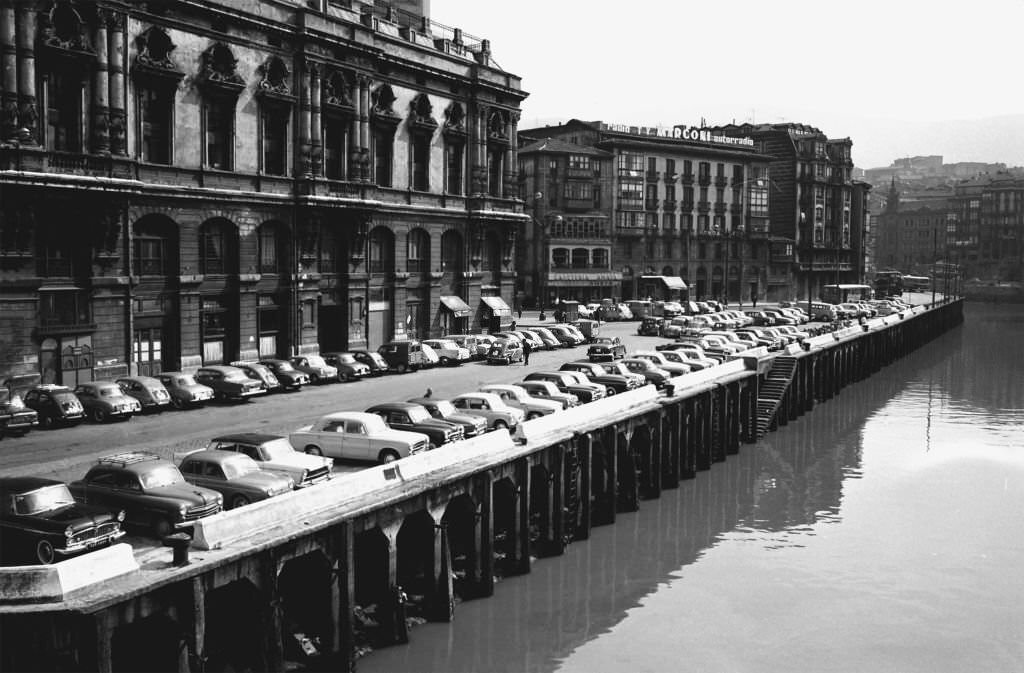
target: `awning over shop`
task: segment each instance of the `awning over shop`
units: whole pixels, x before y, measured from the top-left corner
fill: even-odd
[[[642,276],[642,280],[658,280],[664,283],[667,288],[671,290],[686,290],[687,286],[680,276]]]
[[[494,316],[511,316],[511,308],[504,301],[501,297],[495,296],[482,296],[480,300],[490,308]]]
[[[623,276],[621,272],[554,272],[548,274],[548,281],[565,281],[590,282],[597,282],[601,281],[610,282],[616,282],[621,281]]]
[[[442,295],[440,298],[442,305],[451,312],[456,317],[464,317],[469,316],[472,312],[471,307],[463,301],[460,297],[452,295],[446,296]]]

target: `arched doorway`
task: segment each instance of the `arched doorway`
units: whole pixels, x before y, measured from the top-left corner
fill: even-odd
[[[333,579],[330,562],[321,552],[317,551],[288,561],[284,565],[278,578],[278,593],[281,603],[281,639],[287,670],[289,661],[304,666],[309,666],[334,649],[333,639],[335,618],[331,608],[331,583]]]
[[[464,600],[479,597],[482,580],[482,571],[480,554],[481,542],[481,532],[479,508],[467,494],[458,496],[448,503],[441,522],[447,527],[448,541],[450,549],[453,586],[456,596]]]
[[[240,579],[206,593],[205,604],[206,626],[204,638],[205,648],[201,653],[205,662],[204,671],[211,672],[221,671],[268,670],[272,664],[265,659],[265,648],[254,646],[254,639],[262,643],[263,626],[262,617],[265,612],[265,603],[268,599],[247,579]]]
[[[178,280],[180,271],[178,226],[174,221],[164,215],[150,214],[142,217],[133,224],[133,241],[132,274],[139,279],[134,289],[132,347],[131,358],[134,371],[143,376],[153,376],[161,372],[179,370],[181,361],[180,342],[180,311]]]

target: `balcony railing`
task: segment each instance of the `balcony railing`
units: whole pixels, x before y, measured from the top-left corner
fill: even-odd
[[[693,185],[695,177],[693,173],[684,173],[681,177],[682,183],[686,185]]]
[[[675,211],[677,203],[675,200],[665,199],[662,203],[662,209],[665,211]]]
[[[659,180],[660,176],[660,171],[646,171],[646,180],[649,182],[655,182]]]
[[[700,186],[707,186],[711,184],[711,175],[700,175],[698,181]]]
[[[710,210],[710,201],[699,201],[697,205],[698,209],[698,212],[703,213],[708,213]]]
[[[694,206],[694,201],[690,200],[684,200],[680,202],[680,207],[683,212],[688,212],[693,210]]]
[[[714,205],[714,209],[715,213],[721,215],[725,213],[728,205],[724,202],[716,201]]]
[[[645,210],[658,210],[658,199],[645,199]]]
[[[715,186],[722,188],[726,187],[728,183],[728,178],[724,175],[716,175],[715,180]]]
[[[664,175],[664,181],[667,183],[674,183],[678,177],[677,173],[673,172],[666,172]]]

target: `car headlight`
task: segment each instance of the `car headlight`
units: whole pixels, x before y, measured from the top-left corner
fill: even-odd
[[[188,505],[186,503],[183,503],[179,504],[179,513],[183,518],[187,513],[188,509]]]
[[[119,522],[123,522],[124,521],[126,516],[126,511],[122,510],[118,512],[117,517],[116,517]]]
[[[69,541],[74,535],[74,531],[72,526],[68,525],[64,532],[65,536]]]

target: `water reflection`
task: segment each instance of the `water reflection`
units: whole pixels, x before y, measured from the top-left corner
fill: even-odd
[[[992,430],[1006,423],[1008,440],[1022,441],[1020,426],[1024,387],[1020,383],[1024,354],[992,357],[1000,344],[1012,343],[994,325],[1009,325],[1024,335],[1024,310],[1017,320],[992,315],[984,308],[969,311],[970,328],[949,333],[863,382],[845,388],[836,399],[816,406],[813,412],[781,428],[756,446],[743,446],[740,454],[653,500],[643,502],[639,513],[620,515],[615,525],[595,528],[591,540],[571,545],[563,557],[538,561],[529,576],[508,579],[496,586],[495,597],[459,605],[454,624],[431,624],[415,628],[411,645],[376,652],[359,662],[359,671],[554,671],[571,659],[583,671],[582,661],[603,671],[621,668],[609,660],[585,660],[576,655],[584,645],[615,635],[629,623],[644,622],[646,631],[666,630],[665,649],[681,634],[664,624],[676,620],[690,629],[699,629],[702,613],[709,623],[721,623],[738,609],[746,619],[770,619],[778,607],[759,603],[718,605],[712,596],[703,596],[704,602],[664,608],[664,600],[681,586],[701,597],[692,566],[724,545],[730,559],[749,545],[774,554],[799,554],[821,534],[844,525],[844,491],[882,474],[898,474],[934,447],[943,451],[1002,442]],[[826,566],[804,568],[805,593],[830,591],[845,580],[861,586],[874,570],[870,564],[880,551],[862,543],[861,575],[820,577]],[[640,646],[628,653],[639,669],[663,670],[656,655]],[[820,624],[800,624],[793,631],[813,633]],[[978,441],[964,441],[964,419]],[[719,670],[707,652],[702,670]],[[812,565],[816,555],[808,554],[799,562]],[[874,447],[870,461],[865,459],[865,445]],[[900,545],[899,539],[874,543]]]

